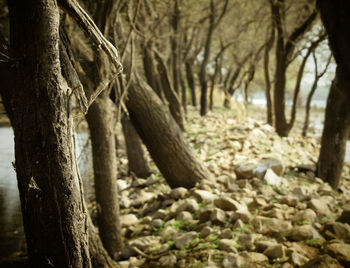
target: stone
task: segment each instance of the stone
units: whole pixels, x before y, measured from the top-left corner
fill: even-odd
[[[290,234],[290,238],[295,241],[307,240],[312,239],[319,240],[321,243],[324,242],[324,239],[313,226],[309,225],[304,225],[300,226],[295,226],[293,229]]]
[[[150,247],[154,247],[155,245],[159,244],[160,240],[160,238],[156,236],[145,236],[130,241],[125,245],[122,251],[122,256],[125,258],[129,258],[132,256],[136,256],[140,254],[134,249],[135,247],[141,251],[143,252],[147,252],[147,251]]]
[[[327,203],[323,200],[315,198],[313,198],[307,203],[308,207],[312,209],[319,215],[324,215],[328,216],[332,215],[332,214],[329,208]]]
[[[213,229],[211,227],[207,226],[206,226],[202,228],[199,234],[200,239],[201,238],[205,238],[210,235],[213,231]]]
[[[267,170],[263,178],[263,179],[266,183],[270,185],[277,186],[281,185],[282,181],[282,179],[277,175],[276,175],[272,169],[267,169]]]
[[[297,212],[293,219],[293,222],[298,224],[305,223],[313,224],[316,221],[317,217],[317,216],[314,210],[310,209],[305,209],[307,210],[302,210]]]
[[[160,235],[161,237],[164,241],[173,240],[174,236],[178,233],[178,231],[172,227],[168,226],[167,226],[161,231]]]
[[[315,258],[304,264],[301,268],[341,268],[345,267],[341,265],[337,260],[326,254],[324,255],[318,256]]]
[[[224,251],[236,253],[238,252],[236,248],[237,246],[235,240],[231,239],[222,239],[218,241],[218,245],[219,249]]]
[[[143,218],[142,217],[141,222],[143,224],[150,224],[152,222],[152,218],[153,217],[147,216]]]
[[[182,187],[177,187],[179,188],[175,188],[171,190],[170,195],[171,198],[175,199],[175,200],[184,198],[188,191],[186,188]]]
[[[292,190],[292,194],[300,201],[303,201],[307,199],[308,197],[308,195],[306,189],[303,187],[296,187]]]
[[[189,221],[193,219],[193,217],[191,213],[187,211],[181,211],[181,212],[177,214],[176,218],[178,219],[176,220],[185,221]]]
[[[216,197],[217,196],[208,191],[196,189],[192,194],[195,199],[199,202],[204,203],[204,204],[212,202]]]
[[[180,204],[176,211],[176,213],[178,213],[182,211],[196,212],[199,208],[199,206],[196,200],[194,199],[186,199]]]
[[[222,266],[225,268],[239,268],[244,266],[245,265],[245,261],[243,257],[242,257],[236,253],[231,253],[227,254],[222,263]]]
[[[149,202],[155,198],[155,194],[141,190],[137,195],[136,198],[132,199],[132,206],[138,207],[139,206],[143,205],[148,202]]]
[[[176,256],[174,255],[168,255],[166,256],[162,256],[159,260],[159,264],[160,262],[161,267],[175,267],[177,260]]]
[[[244,223],[248,224],[250,221],[252,217],[252,216],[248,209],[240,209],[235,212],[235,218],[238,219],[242,220]]]
[[[232,230],[239,228],[244,228],[245,226],[244,222],[240,219],[237,219],[232,228],[234,229]]]
[[[281,204],[285,204],[292,207],[297,207],[298,203],[298,199],[294,196],[286,195],[288,196],[283,196],[280,200],[279,198],[279,203]]]
[[[127,187],[128,189],[128,184],[125,180],[119,179],[117,180],[118,190],[121,191],[122,191],[126,189]]]
[[[238,237],[237,243],[241,246],[242,246],[243,249],[248,250],[252,250],[254,248],[255,236],[252,234],[239,234]]]
[[[156,211],[153,216],[153,219],[160,219],[164,220],[166,218],[167,214],[167,213],[164,209],[160,209]]]
[[[337,238],[346,240],[350,240],[350,225],[339,222],[333,222],[326,224],[324,227],[324,231],[329,231],[333,233]]]
[[[254,177],[255,173],[254,172],[255,167],[256,169],[257,163],[252,162],[250,163],[242,164],[235,167],[235,172],[238,180],[239,179],[249,179],[253,177]]]
[[[283,220],[274,218],[269,218],[260,216],[256,216],[252,221],[252,224],[257,232],[273,236],[277,234],[278,235],[285,234],[289,233],[292,229],[292,224],[288,221]]]
[[[343,210],[342,214],[341,215],[337,220],[337,221],[341,221],[339,222],[350,224],[350,210]]]
[[[281,159],[269,157],[268,158],[264,158],[259,161],[257,166],[254,171],[256,177],[257,177],[260,179],[262,179],[269,168],[270,169],[278,176],[283,176],[285,168],[285,166],[282,161]]]
[[[227,197],[224,197],[217,199],[213,202],[216,207],[226,211],[236,211],[242,209],[247,209],[247,206],[236,201],[231,198]]]
[[[213,223],[224,224],[226,220],[226,216],[224,211],[218,208],[214,208],[214,209],[211,214],[210,217],[210,219]]]
[[[259,252],[263,252],[268,248],[272,246],[277,245],[277,242],[274,240],[258,240],[260,241],[256,241],[255,244],[256,250]]]
[[[120,218],[120,223],[122,227],[128,227],[134,225],[136,225],[139,221],[139,219],[133,214],[127,214],[125,215],[121,215]]]
[[[295,267],[299,267],[303,265],[309,261],[306,257],[296,252],[292,252],[290,256],[290,261],[294,266]]]
[[[159,228],[164,225],[164,221],[160,219],[155,219],[151,222],[151,226],[157,228]]]
[[[203,209],[202,209],[199,215],[199,221],[202,223],[210,220],[212,212],[214,211],[214,208],[212,207],[207,207]]]
[[[268,247],[263,253],[267,256],[272,259],[280,258],[284,258],[285,256],[285,249],[283,245],[279,244],[275,245],[273,245]]]
[[[340,243],[332,243],[325,246],[325,252],[332,256],[338,260],[343,262],[347,262],[350,266],[350,244]]]
[[[225,229],[221,232],[220,237],[221,238],[229,239],[232,238],[232,233],[231,229],[227,228]]]
[[[256,263],[260,264],[260,265],[269,261],[268,257],[265,255],[261,253],[253,252],[242,252],[241,256],[246,260],[251,263]],[[253,267],[255,267],[254,265]]]
[[[181,249],[183,247],[184,247],[191,242],[197,237],[197,233],[193,231],[186,233],[174,239],[175,244],[176,248]]]
[[[130,262],[128,261],[121,261],[116,264],[120,265],[117,267],[124,268],[129,268],[130,266]]]
[[[129,208],[131,206],[131,202],[129,198],[125,196],[121,196],[119,202],[121,208]]]

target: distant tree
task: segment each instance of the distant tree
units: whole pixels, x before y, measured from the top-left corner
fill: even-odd
[[[348,15],[350,11],[350,2],[345,0],[332,1],[322,0],[318,0],[317,4],[320,11],[322,20],[328,34],[329,45],[337,65],[336,74],[329,93],[326,110],[324,127],[322,136],[320,153],[317,165],[317,176],[318,176],[335,188],[339,185],[345,154],[347,140],[350,134],[350,55],[349,51],[350,41],[350,31],[349,33],[350,18]]]

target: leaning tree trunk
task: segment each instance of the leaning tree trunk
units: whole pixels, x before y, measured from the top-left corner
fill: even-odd
[[[339,183],[343,165],[346,148],[347,139],[349,138],[350,130],[350,110],[349,106],[350,100],[350,81],[349,76],[345,77],[341,77],[337,72],[336,77],[332,84],[327,103],[324,128],[321,143],[321,148],[317,166],[317,176],[329,183],[332,187],[336,188]]]
[[[101,97],[97,98],[95,102],[92,104],[86,117],[90,131],[92,147],[96,201],[98,208],[98,224],[100,236],[104,246],[110,255],[114,258],[122,246],[121,230],[119,218],[118,188],[117,185],[117,168],[115,138],[115,133],[114,128],[115,122],[113,104],[107,94],[103,93]]]
[[[76,162],[74,155],[73,122],[69,114],[68,106],[69,99],[67,89],[63,84],[61,73],[59,51],[59,13],[56,1],[8,1],[10,13],[11,41],[12,49],[20,56],[16,65],[12,65],[12,75],[16,75],[10,94],[2,94],[11,115],[11,123],[14,129],[15,141],[16,170],[29,258],[31,267],[91,267],[88,243],[88,214],[84,204],[82,183],[79,178]]]
[[[172,187],[182,187],[191,188],[198,182],[205,180],[210,180],[211,176],[209,172],[196,157],[193,151],[183,135],[180,129],[158,97],[150,88],[147,84],[137,76],[131,83],[128,92],[127,107],[130,113],[130,116],[143,141],[156,164],[168,183]]]
[[[145,153],[144,149],[142,147],[142,143],[138,134],[129,118],[125,117],[121,120],[126,146],[127,156],[128,157],[129,173],[134,173],[137,177],[142,178],[147,178],[151,173],[150,167],[149,167]]]

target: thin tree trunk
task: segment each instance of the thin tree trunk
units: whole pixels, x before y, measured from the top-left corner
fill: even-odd
[[[182,98],[182,104],[185,114],[187,114],[187,90],[185,81],[183,75],[183,74],[180,70],[180,80],[182,92],[181,96]]]
[[[270,38],[265,48],[264,53],[264,69],[265,89],[265,93],[267,105],[267,123],[272,126],[273,126],[273,109],[271,91],[271,84],[269,70],[269,54],[274,42],[274,33],[274,29],[272,29]]]
[[[113,109],[114,105],[107,94],[102,94],[91,106],[86,116],[90,132],[92,146],[94,173],[96,199],[98,210],[98,226],[102,242],[108,253],[114,258],[122,247],[121,228],[120,226],[119,215],[118,189],[117,184],[117,168],[115,138],[115,134],[114,127],[115,121]]]
[[[139,134],[156,164],[168,183],[172,187],[183,187],[190,188],[201,181],[210,180],[211,176],[209,172],[196,157],[193,151],[183,135],[180,129],[158,97],[153,92],[146,83],[138,77],[131,83],[128,93],[127,106],[131,119],[135,126]]]
[[[9,1],[11,36],[12,49],[23,56],[9,74],[15,75],[15,85],[11,90],[11,94],[1,94],[9,112],[15,136],[16,170],[29,258],[31,267],[91,267],[88,243],[88,216],[83,197],[82,183],[79,177],[74,152],[73,122],[69,115],[68,94],[62,82],[59,53],[59,13],[56,1],[38,1],[33,2]]]
[[[147,178],[151,173],[151,171],[146,158],[144,150],[142,147],[142,143],[131,121],[125,116],[121,121],[125,140],[126,144],[126,149],[128,158],[129,172],[134,173],[137,177],[142,178]]]
[[[305,137],[306,137],[308,129],[309,123],[310,111],[312,98],[317,88],[318,80],[316,77],[315,79],[312,86],[311,90],[308,95],[305,110],[305,116],[304,123],[302,131],[302,136]]]
[[[195,86],[194,74],[192,69],[193,61],[192,62],[186,61],[185,64],[186,74],[188,85],[191,91],[192,105],[192,106],[196,107],[197,105],[197,99],[196,95]]]

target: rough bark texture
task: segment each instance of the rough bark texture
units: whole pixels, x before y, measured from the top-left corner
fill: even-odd
[[[24,56],[12,67],[12,73],[15,77],[16,84],[11,89],[11,94],[2,94],[9,110],[12,125],[14,129],[15,139],[16,170],[29,258],[31,267],[91,267],[88,244],[88,236],[87,213],[83,199],[82,183],[78,176],[74,153],[74,147],[72,121],[69,117],[67,90],[62,83],[59,54],[59,14],[56,1],[46,0],[36,1],[9,1],[11,33],[11,46],[18,54]]]
[[[345,151],[346,141],[349,136],[350,128],[350,55],[349,51],[350,41],[350,34],[348,27],[350,24],[350,18],[348,15],[350,11],[350,2],[345,0],[333,1],[320,0],[317,2],[321,12],[321,17],[328,34],[329,44],[337,65],[336,77],[332,85],[327,104],[325,121],[321,145],[321,149],[318,161],[317,170],[317,175],[324,180],[328,182],[334,187],[338,186],[342,169]]]
[[[207,169],[199,162],[190,146],[183,135],[180,129],[160,100],[144,81],[137,77],[132,82],[128,92],[127,106],[132,120],[139,134],[156,164],[168,183],[172,187],[184,187],[191,188],[198,182],[205,180],[210,180],[211,175]]]
[[[98,224],[100,236],[104,246],[113,258],[122,247],[121,230],[119,219],[118,189],[117,184],[117,171],[115,138],[115,134],[114,130],[115,120],[113,112],[113,104],[108,96],[101,96],[91,106],[86,116],[90,132],[92,146],[94,173],[96,201],[98,208]]]
[[[149,167],[145,153],[144,149],[142,147],[142,143],[138,134],[129,118],[125,117],[121,120],[126,145],[127,157],[128,157],[129,173],[131,172],[135,174],[138,178],[147,178],[151,173],[150,167]]]
[[[186,75],[187,80],[189,88],[190,88],[192,101],[192,106],[196,107],[197,105],[197,99],[196,95],[195,86],[194,74],[192,68],[192,66],[193,62],[186,61],[185,63]]]

